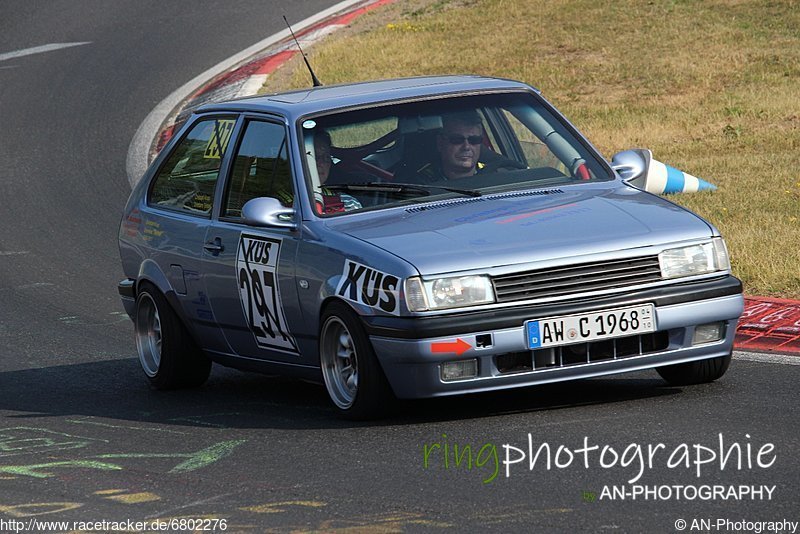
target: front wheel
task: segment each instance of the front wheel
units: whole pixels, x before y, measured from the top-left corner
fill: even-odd
[[[388,383],[373,350],[372,346],[358,319],[348,306],[336,302],[329,305],[323,314],[319,346],[320,362],[325,385],[329,395],[339,414],[348,419],[370,419],[382,415],[394,400]]]
[[[657,371],[670,385],[681,386],[705,383],[711,382],[723,376],[729,367],[732,357],[732,353],[725,356],[666,366],[658,367]]]
[[[211,362],[198,348],[166,299],[156,287],[148,283],[142,283],[137,295],[135,318],[135,335],[140,364],[152,386],[158,389],[173,389],[203,385],[210,373]]]

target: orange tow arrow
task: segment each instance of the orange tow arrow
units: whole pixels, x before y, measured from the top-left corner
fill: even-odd
[[[461,355],[468,350],[472,348],[470,344],[459,338],[455,341],[449,342],[437,342],[431,343],[431,351],[434,353],[454,353],[460,356]]]

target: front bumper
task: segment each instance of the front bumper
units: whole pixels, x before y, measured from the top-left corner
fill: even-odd
[[[740,283],[734,276],[694,285],[631,294],[589,302],[516,308],[509,310],[464,314],[433,319],[385,318],[365,322],[376,353],[395,394],[401,398],[420,398],[486,391],[600,376],[729,355],[732,350],[736,326],[745,306]],[[618,350],[616,341],[598,358],[576,359],[573,353],[566,359],[560,351],[553,353],[547,365],[542,365],[543,350],[531,351],[527,348],[525,322],[532,319],[595,311],[640,303],[654,303],[657,333],[651,337],[637,336],[638,340],[626,339],[626,351]],[[445,382],[441,377],[442,362],[477,359],[477,377]],[[713,322],[724,322],[724,335],[720,341],[698,345],[692,345],[695,326]],[[459,339],[471,346],[461,354],[434,353],[433,343],[453,343]],[[509,365],[509,360],[523,365]]]

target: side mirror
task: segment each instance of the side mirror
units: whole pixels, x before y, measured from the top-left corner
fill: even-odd
[[[245,203],[242,209],[243,223],[253,226],[261,227],[296,228],[295,217],[295,210],[292,208],[285,208],[276,198],[262,197],[252,199]]]
[[[643,187],[647,176],[652,158],[652,152],[647,149],[633,149],[620,152],[612,157],[611,167],[617,172],[624,181],[629,182],[638,187]]]

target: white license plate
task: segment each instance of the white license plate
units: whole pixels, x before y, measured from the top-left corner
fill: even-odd
[[[590,313],[565,316],[536,320],[526,322],[527,341],[529,349],[536,349],[612,338],[651,332],[655,331],[654,314],[653,305],[648,304]]]

